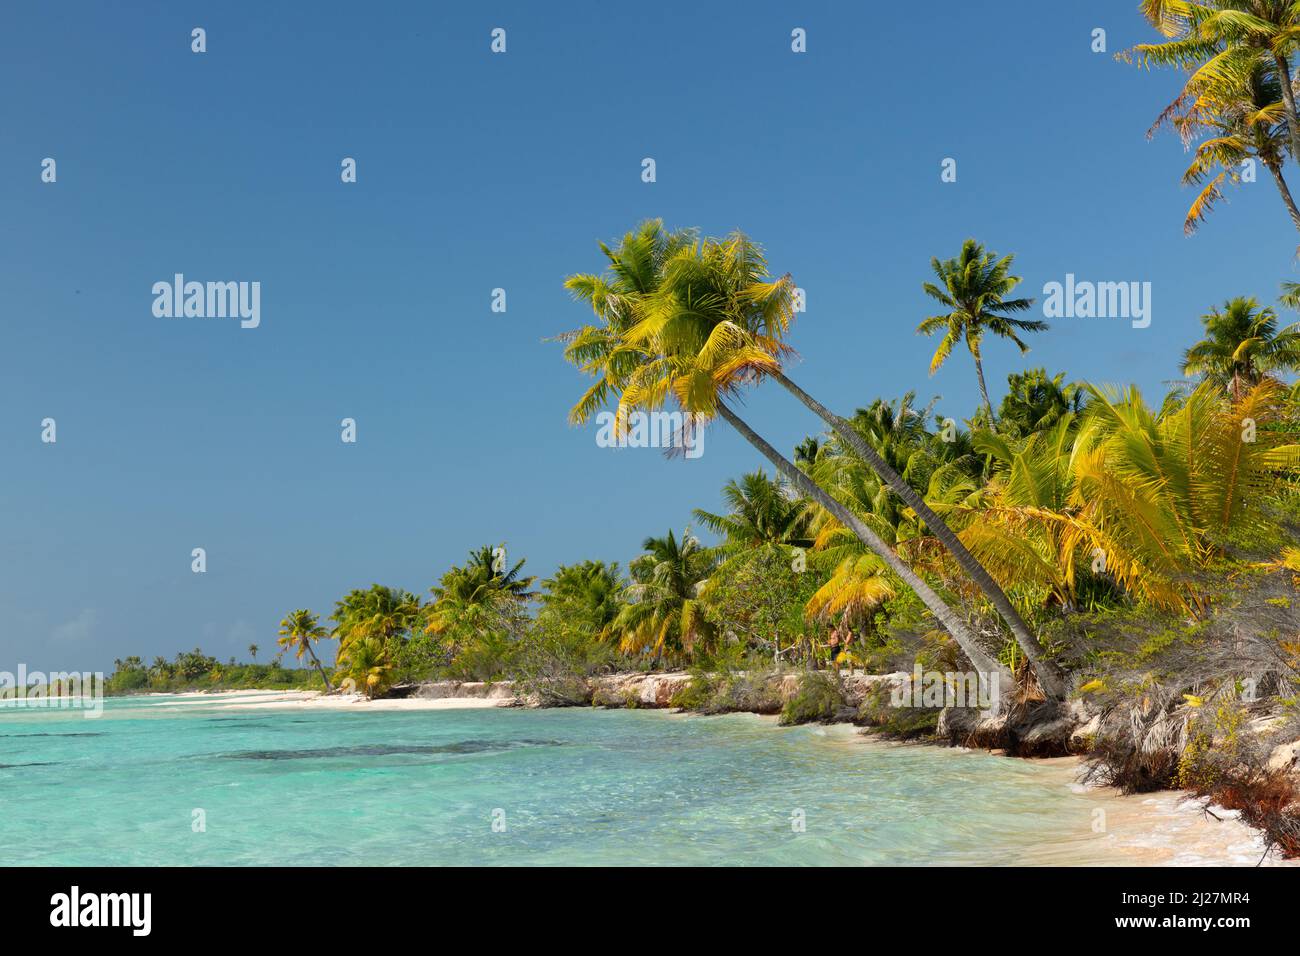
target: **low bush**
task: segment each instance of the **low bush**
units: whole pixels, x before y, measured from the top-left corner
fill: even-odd
[[[827,722],[852,716],[841,680],[836,672],[810,671],[800,675],[798,690],[783,706],[780,713],[780,724],[791,725],[813,722]]]

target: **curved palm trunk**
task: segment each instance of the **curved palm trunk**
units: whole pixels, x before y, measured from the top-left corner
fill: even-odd
[[[850,424],[824,407],[783,374],[777,371],[773,377],[833,429],[837,436],[862,458],[917,515],[952,555],[962,569],[981,591],[1010,628],[1018,644],[1031,663],[1040,686],[1048,699],[1061,700],[1066,696],[1066,682],[1059,668],[1045,657],[1036,637],[998,584],[969,551],[957,536],[923,499],[876,451]]]
[[[979,644],[956,612],[855,514],[825,491],[757,434],[726,403],[718,402],[719,414],[763,455],[802,493],[819,504],[853,532],[858,539],[876,554],[918,595],[929,610],[953,637],[979,673],[981,684],[990,673],[998,676],[997,706],[1006,704],[1010,696],[1006,691],[1015,686],[1014,675]]]
[[[1298,209],[1283,175],[1279,164],[1265,163],[1266,166],[1273,177],[1279,191],[1286,206],[1291,219],[1296,228],[1300,231],[1300,209]]]
[[[1291,77],[1288,58],[1281,54],[1275,54],[1274,58],[1278,71],[1278,78],[1284,102],[1291,152],[1294,159],[1300,162],[1300,122],[1297,118],[1297,107]]]
[[[309,641],[305,645],[314,665],[324,682],[327,693],[332,693],[333,689],[314,650]]]

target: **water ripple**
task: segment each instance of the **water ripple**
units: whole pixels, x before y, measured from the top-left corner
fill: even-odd
[[[217,755],[223,759],[246,760],[293,760],[359,756],[422,755],[447,754],[460,755],[503,751],[525,747],[548,746],[563,746],[563,741],[525,739],[515,740],[478,740],[472,739],[437,745],[393,744],[369,744],[296,750],[256,750],[235,752]]]

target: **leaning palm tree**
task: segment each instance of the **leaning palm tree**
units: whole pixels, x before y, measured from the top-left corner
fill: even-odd
[[[671,397],[688,413],[704,418],[722,417],[774,465],[799,493],[819,504],[844,524],[917,594],[981,672],[1011,676],[977,641],[959,615],[860,519],[750,428],[729,403],[745,386],[772,377],[818,415],[922,517],[995,606],[1032,662],[1046,696],[1060,699],[1065,685],[1006,596],[918,495],[845,420],[831,413],[785,375],[780,360],[792,351],[783,341],[793,314],[793,283],[789,276],[769,280],[761,250],[741,234],[702,242],[692,229],[668,234],[656,219],[627,234],[617,250],[601,246],[611,265],[607,275],[580,274],[565,283],[577,298],[590,304],[599,322],[563,336],[567,359],[597,379],[570,412],[570,421],[581,424],[610,399],[617,399],[616,423],[624,424],[631,409],[659,407]]]
[[[775,368],[759,369],[760,374],[775,380],[828,425],[843,444],[862,459],[916,515],[945,548],[1009,627],[1016,642],[1033,667],[1041,689],[1049,699],[1062,699],[1066,692],[1064,677],[1053,663],[1047,659],[1036,637],[1000,586],[932,509],[921,494],[887,461],[854,425],[830,411],[790,379],[778,360]],[[767,264],[760,251],[745,240],[746,247],[754,249],[741,266],[742,279],[732,281],[732,286],[744,290],[752,286],[756,291],[748,294],[759,297],[764,303],[761,328],[777,325],[768,314],[774,310],[773,300],[789,309],[794,282],[787,275],[773,283],[763,282]],[[866,544],[897,574],[900,567],[859,534],[859,540]],[[915,574],[903,580],[916,591]],[[952,633],[952,621],[939,617],[940,622]],[[744,320],[744,310],[733,309]],[[772,285],[779,286],[779,291],[769,290]],[[787,310],[785,317],[787,324],[791,314]],[[850,525],[856,533],[862,529]],[[968,634],[966,643],[974,643]],[[834,514],[841,521],[844,515]]]
[[[932,259],[931,266],[940,285],[929,282],[923,284],[924,291],[948,311],[927,318],[917,327],[918,334],[931,335],[943,329],[944,334],[932,358],[930,371],[933,375],[945,362],[957,344],[964,341],[973,358],[985,415],[991,427],[994,419],[983,370],[981,346],[986,333],[1013,340],[1023,355],[1029,349],[1016,333],[1046,331],[1049,325],[1041,320],[1018,319],[1012,314],[1029,310],[1033,303],[1033,298],[1007,298],[1022,280],[1010,274],[1013,255],[998,257],[973,239],[966,239],[958,257],[946,260]]]
[[[255,663],[258,652],[260,649],[257,644],[251,644],[247,647],[251,658]]]
[[[1278,329],[1277,316],[1272,308],[1261,308],[1255,298],[1237,297],[1224,303],[1222,309],[1216,308],[1201,318],[1207,337],[1184,352],[1184,374],[1201,376],[1227,392],[1235,402],[1268,373],[1293,371],[1300,366],[1300,322]]]
[[[1169,40],[1160,43],[1140,44],[1119,54],[1119,58],[1145,66],[1172,66],[1190,72],[1185,89],[1195,92],[1226,77],[1239,77],[1264,69],[1276,79],[1287,136],[1293,158],[1300,161],[1300,130],[1290,61],[1300,41],[1300,5],[1290,0],[1142,0],[1140,10],[1150,23]]]
[[[319,624],[318,616],[307,609],[297,609],[286,616],[280,623],[278,645],[284,650],[293,650],[297,659],[301,659],[304,654],[309,655],[313,665],[322,678],[327,692],[332,692],[332,686],[312,646],[316,641],[330,636],[329,631]]]
[[[1183,184],[1202,187],[1188,211],[1183,231],[1190,236],[1223,196],[1222,188],[1225,181],[1240,182],[1244,162],[1257,159],[1269,172],[1294,226],[1300,230],[1300,212],[1282,170],[1288,150],[1288,132],[1276,74],[1256,63],[1242,73],[1214,74],[1194,86],[1190,83],[1156,121],[1147,134],[1149,139],[1165,124],[1177,132],[1188,149],[1200,137],[1206,137],[1196,144],[1191,164],[1183,174]]]

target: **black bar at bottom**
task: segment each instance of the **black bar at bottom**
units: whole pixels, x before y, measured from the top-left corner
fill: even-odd
[[[1232,939],[1231,934],[1258,929],[1289,933],[1295,929],[1295,879],[1286,869],[912,868],[776,872],[770,869],[569,869],[547,872],[532,869],[260,868],[141,868],[137,869],[13,868],[1,872],[0,915],[9,940],[77,935],[80,940],[211,942],[223,945],[266,940],[407,945],[423,930],[508,932],[562,938],[635,941],[707,930],[710,921],[731,940],[751,934],[761,941],[778,921],[789,920],[791,928],[815,916],[805,931],[821,932],[837,920],[867,925],[932,926],[941,918],[951,931],[1062,929],[1092,937],[1098,930],[1123,935],[1202,933],[1207,939]],[[693,911],[691,931],[678,921]]]

